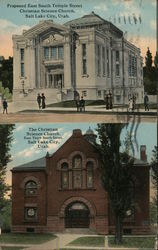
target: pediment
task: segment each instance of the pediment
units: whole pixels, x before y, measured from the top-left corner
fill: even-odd
[[[54,32],[52,32],[44,36],[44,38],[42,40],[43,44],[48,44],[46,45],[52,44],[58,42],[63,42],[64,38],[63,35],[57,34]]]
[[[52,36],[56,34],[64,34],[68,32],[69,32],[69,28],[68,28],[63,25],[57,24],[53,22],[55,21],[49,20],[46,21],[42,21],[38,24],[34,26],[28,30],[23,32],[24,37],[28,38],[30,38],[28,39],[33,38],[37,36],[43,36],[43,34],[50,33],[51,31],[52,35]],[[57,37],[56,38],[57,40]]]

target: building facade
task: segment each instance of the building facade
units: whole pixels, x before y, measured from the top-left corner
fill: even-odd
[[[99,157],[94,144],[96,136],[90,128],[83,136],[81,130],[78,129],[73,131],[72,136],[52,155],[47,154],[45,157],[23,165],[16,167],[12,169],[12,232],[63,232],[68,228],[86,228],[97,233],[104,234],[114,233],[114,220],[109,206],[108,193],[103,189],[100,178],[99,164]],[[136,176],[135,194],[134,196],[135,208],[132,214],[128,211],[127,217],[124,223],[124,233],[141,234],[146,234],[150,232],[149,213],[149,166],[146,160],[145,146],[141,146],[141,156],[140,160],[135,160],[134,165]]]
[[[34,100],[37,93],[42,91],[46,94],[48,102],[57,102],[63,100],[72,100],[77,96],[83,97],[88,100],[93,100],[104,99],[105,95],[110,91],[113,96],[113,103],[120,104],[128,103],[129,97],[135,95],[137,103],[143,102],[144,93],[143,82],[142,58],[140,54],[140,49],[126,40],[122,31],[114,25],[92,12],[91,14],[82,17],[68,22],[62,25],[57,24],[50,20],[42,21],[28,30],[24,30],[22,35],[13,35],[14,79],[13,96],[15,100],[25,99],[26,100]]]

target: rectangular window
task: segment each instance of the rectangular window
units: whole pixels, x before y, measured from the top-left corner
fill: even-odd
[[[63,59],[64,57],[64,53],[63,46],[59,46],[58,49],[58,59]]]
[[[109,78],[110,74],[109,61],[109,50],[107,48],[107,75]]]
[[[98,90],[98,94],[97,92],[99,98],[100,96],[101,98],[101,90]]]
[[[24,77],[24,63],[21,63],[21,77]]]
[[[105,76],[105,49],[106,48],[102,47],[102,62],[103,72],[103,76]]]
[[[101,46],[97,45],[97,74],[99,77],[101,72],[100,61],[100,47]]]
[[[57,47],[51,47],[51,58],[53,59],[57,59]]]
[[[134,76],[137,77],[137,58],[135,56],[134,61]]]
[[[82,96],[85,97],[87,96],[87,91],[82,91]]]
[[[116,77],[120,76],[120,56],[119,51],[116,51],[116,69],[115,67],[116,71]]]
[[[49,49],[50,48],[46,47],[44,49],[44,57],[45,59],[49,59]]]
[[[21,48],[20,51],[20,57],[21,61],[24,61],[24,48]]]
[[[83,75],[87,74],[87,65],[86,52],[86,44],[82,44],[82,73]]]
[[[92,188],[93,186],[93,171],[87,171],[87,186],[88,188]]]

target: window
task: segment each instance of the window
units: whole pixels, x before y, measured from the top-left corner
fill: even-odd
[[[45,59],[49,59],[49,49],[50,48],[46,47],[44,49],[44,57]]]
[[[24,61],[24,48],[21,48],[20,51],[20,57],[21,61]]]
[[[101,97],[101,90],[98,90],[97,95],[98,93],[98,97]]]
[[[21,63],[21,77],[24,77],[24,63]]]
[[[119,51],[116,51],[116,75],[117,77],[120,76],[120,56]]]
[[[92,188],[93,186],[93,163],[92,162],[88,162],[86,167],[87,171],[87,179],[86,177],[87,181],[87,186],[88,188]]]
[[[137,57],[135,57],[135,56],[130,54],[129,57],[129,64],[128,69],[129,73],[129,77],[136,77],[137,75]]]
[[[28,181],[25,185],[25,195],[37,195],[37,184],[33,181]]]
[[[64,53],[63,46],[59,46],[58,49],[58,59],[63,59],[64,55]]]
[[[82,91],[82,96],[85,97],[87,96],[87,91]]]
[[[86,52],[86,44],[82,44],[82,73],[83,75],[87,74],[87,65]]]
[[[36,220],[37,218],[37,208],[35,207],[25,207],[24,212],[24,216],[25,220]]]
[[[107,75],[109,78],[110,74],[109,61],[109,50],[107,48]]]
[[[61,174],[61,180],[62,188],[69,188],[69,179],[68,164],[66,163],[62,163],[61,170],[62,171]]]
[[[103,72],[103,76],[105,76],[105,49],[106,48],[102,47],[102,62]]]
[[[53,59],[57,59],[57,48],[55,47],[51,47],[51,58]]]
[[[99,76],[101,72],[100,61],[100,47],[101,46],[97,45],[97,72],[98,76]]]
[[[81,171],[82,165],[82,159],[80,155],[78,155],[74,157],[72,162],[73,178],[73,188],[81,188],[82,186],[82,169]]]

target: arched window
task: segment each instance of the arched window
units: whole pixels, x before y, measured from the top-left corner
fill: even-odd
[[[25,195],[37,195],[37,186],[36,182],[31,180],[32,181],[28,181],[25,185]]]
[[[93,186],[93,163],[92,162],[88,162],[86,166],[86,174],[87,172],[86,176],[87,182],[87,186],[88,188],[92,188]]]
[[[69,188],[69,179],[68,164],[66,163],[62,163],[61,168],[61,187],[64,188]]]
[[[80,155],[76,155],[73,159],[72,162],[73,178],[73,188],[81,188],[82,186],[82,159]]]

